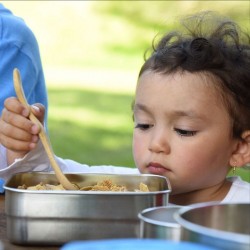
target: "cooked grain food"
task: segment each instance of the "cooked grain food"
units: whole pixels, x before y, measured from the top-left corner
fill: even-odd
[[[57,185],[45,184],[41,182],[42,183],[37,184],[39,185],[31,186],[26,186],[24,183],[22,186],[18,186],[18,189],[34,190],[65,190],[61,184]]]
[[[103,191],[122,192],[129,191],[126,186],[122,185],[118,185],[114,183],[109,179],[106,179],[92,186],[86,186],[79,188],[82,191]],[[33,186],[26,186],[25,184],[21,186],[18,186],[18,189],[33,190],[65,190],[65,189],[61,184],[57,185],[46,184],[42,182],[37,185]],[[137,188],[132,191],[136,192],[149,192],[149,189],[147,185],[143,183],[140,183],[138,189]]]

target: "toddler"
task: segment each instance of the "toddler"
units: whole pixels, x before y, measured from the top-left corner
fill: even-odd
[[[68,172],[131,173],[154,174],[166,176],[170,181],[172,188],[169,202],[180,205],[187,205],[200,202],[216,201],[227,202],[250,202],[250,184],[237,176],[227,177],[229,170],[243,167],[250,162],[250,51],[249,36],[241,31],[235,22],[220,16],[212,12],[202,12],[195,15],[188,17],[182,21],[184,31],[176,31],[165,34],[158,42],[154,40],[153,49],[140,71],[133,104],[134,133],[133,138],[133,153],[136,169],[111,166],[90,166],[57,157],[58,162],[63,171]],[[38,139],[39,128],[28,119],[28,112],[15,97],[6,100],[5,107],[0,123],[0,139],[2,146],[2,151],[6,149],[6,160],[1,160],[0,175],[5,179],[17,172],[26,171],[51,171],[49,161]],[[39,105],[31,110],[42,122],[44,111],[43,106]]]

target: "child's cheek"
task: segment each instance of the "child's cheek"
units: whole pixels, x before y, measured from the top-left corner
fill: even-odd
[[[139,158],[140,153],[140,150],[139,143],[134,140],[133,141],[133,155],[136,166],[138,166],[137,163],[140,157]]]
[[[133,142],[133,155],[135,164],[138,169],[142,172],[143,164],[145,156],[145,144],[139,140],[138,136],[134,135]]]

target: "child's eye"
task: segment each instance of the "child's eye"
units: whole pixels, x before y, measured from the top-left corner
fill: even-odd
[[[146,130],[152,127],[152,125],[148,124],[137,124],[136,123],[135,128],[139,128],[141,130]]]
[[[190,136],[194,136],[197,132],[198,131],[192,131],[180,129],[175,128],[177,129],[173,129],[181,136],[190,137]]]

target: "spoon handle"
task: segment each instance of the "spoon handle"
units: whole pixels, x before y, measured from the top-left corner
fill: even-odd
[[[41,123],[32,112],[30,106],[27,101],[23,90],[22,83],[19,71],[18,69],[14,69],[13,74],[14,87],[16,92],[17,97],[22,104],[30,111],[29,118],[29,119],[40,127],[40,131],[39,136],[44,147],[50,162],[50,163],[54,170],[56,176],[58,180],[66,190],[77,190],[77,187],[70,182],[62,172],[55,159],[54,155],[53,150],[48,137],[42,124]]]

